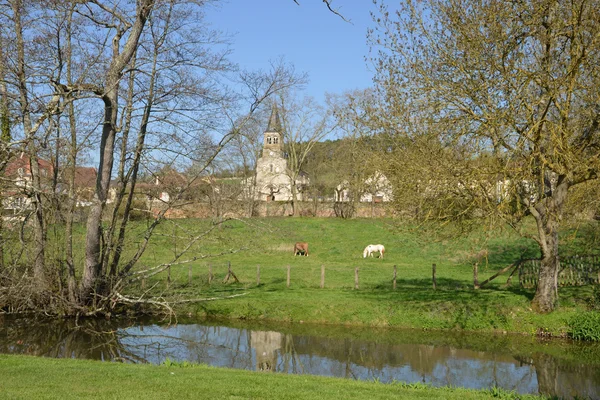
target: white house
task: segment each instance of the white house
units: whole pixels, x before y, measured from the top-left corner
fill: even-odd
[[[393,200],[393,191],[392,186],[387,177],[381,172],[377,171],[363,182],[360,189],[359,198],[359,202],[375,202],[373,203],[388,202]],[[350,201],[352,195],[349,182],[348,181],[344,181],[337,186],[334,195],[334,201],[339,202],[346,202]]]

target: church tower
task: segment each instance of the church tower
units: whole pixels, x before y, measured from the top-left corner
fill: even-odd
[[[264,132],[263,153],[264,158],[267,154],[270,156],[279,156],[283,157],[283,142],[281,132],[282,132],[280,120],[278,110],[276,103],[273,103],[271,113],[266,131]]]
[[[282,200],[289,200],[291,197],[290,180],[287,168],[287,161],[284,156],[282,128],[278,110],[276,103],[273,103],[271,113],[266,130],[264,134],[262,156],[257,160],[256,177],[256,199],[265,201]]]

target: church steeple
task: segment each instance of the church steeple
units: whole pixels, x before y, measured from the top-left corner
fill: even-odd
[[[281,157],[283,149],[282,131],[278,108],[275,102],[273,102],[271,113],[266,131],[264,132],[263,155],[267,154],[271,156]]]
[[[276,102],[273,102],[272,107],[271,113],[266,131],[267,132],[276,132],[281,133],[281,126],[278,109]]]

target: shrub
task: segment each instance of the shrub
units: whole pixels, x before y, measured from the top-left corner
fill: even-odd
[[[594,285],[591,296],[588,300],[588,304],[590,308],[590,309],[598,311],[600,311],[600,285]]]
[[[600,313],[592,311],[575,315],[569,322],[569,334],[574,340],[600,341]]]

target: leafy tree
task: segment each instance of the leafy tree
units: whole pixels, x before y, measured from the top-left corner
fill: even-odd
[[[335,185],[336,199],[335,210],[337,215],[345,218],[352,217],[363,195],[369,191],[369,179],[374,177],[377,172],[382,172],[381,153],[380,149],[382,138],[381,131],[370,123],[374,112],[375,98],[372,90],[353,90],[340,95],[328,97],[328,105],[336,121],[336,131],[341,138],[332,161],[337,181]],[[348,194],[349,200],[342,198],[344,194]]]
[[[536,233],[528,236],[538,244],[542,258],[537,289],[531,305],[538,312],[551,312],[556,306],[559,245],[558,232],[565,213],[565,205],[575,187],[596,178],[600,164],[600,67],[600,2],[577,0],[567,2],[547,0],[503,1],[426,0],[405,2],[397,12],[391,12],[382,2],[376,19],[378,26],[370,34],[376,68],[376,84],[384,101],[379,114],[381,128],[398,137],[399,144],[390,155],[396,174],[396,189],[418,206],[422,217],[437,220],[466,222],[481,218],[505,222],[520,230],[525,216],[530,214],[536,222]]]

